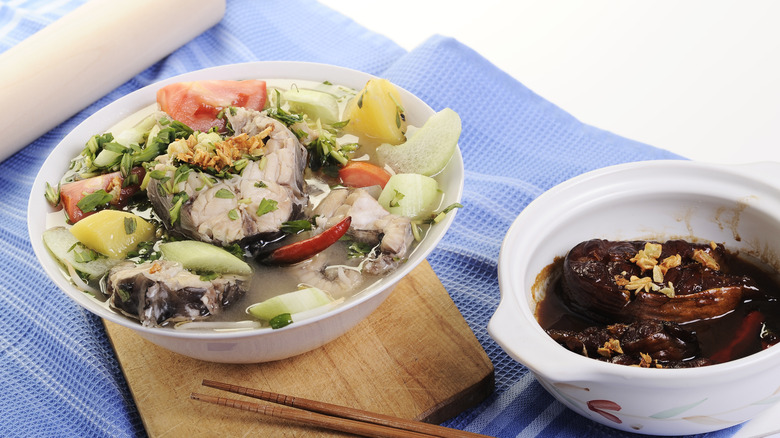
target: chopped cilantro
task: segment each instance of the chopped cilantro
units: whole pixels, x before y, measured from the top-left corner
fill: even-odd
[[[370,254],[374,247],[371,244],[359,242],[353,242],[347,249],[349,259],[350,258],[359,258],[364,257],[369,254]]]
[[[95,210],[99,207],[107,204],[113,200],[113,196],[102,189],[99,189],[94,192],[89,194],[85,196],[77,203],[77,207],[84,213],[91,212]]]
[[[53,206],[57,206],[60,202],[60,184],[58,184],[56,188],[52,186],[46,181],[45,193],[44,195],[46,200]]]
[[[256,216],[261,216],[267,213],[273,212],[278,209],[278,202],[274,200],[271,200],[264,198],[260,203],[256,212]]]
[[[278,329],[286,326],[293,323],[290,313],[282,313],[272,318],[269,322],[272,329]]]
[[[224,188],[220,188],[215,194],[214,196],[217,198],[226,199],[231,199],[235,197],[234,193],[229,190]]]
[[[296,220],[283,222],[280,229],[285,233],[291,234],[295,234],[312,229],[312,225],[310,221],[303,219],[305,220]]]
[[[219,274],[215,272],[211,271],[205,271],[203,272],[198,272],[198,273],[200,280],[205,281],[211,281],[216,279],[219,278]]]
[[[404,194],[398,191],[399,190],[394,190],[395,193],[392,199],[390,200],[389,205],[391,207],[395,207],[399,206],[399,202],[404,198]]]
[[[127,217],[125,218],[124,219],[124,226],[125,232],[128,236],[129,235],[133,234],[136,229],[137,225],[137,221],[135,217]]]
[[[173,205],[169,211],[171,225],[175,225],[180,219],[180,214],[183,203],[187,201],[189,197],[186,192],[179,192],[174,195],[172,201]]]

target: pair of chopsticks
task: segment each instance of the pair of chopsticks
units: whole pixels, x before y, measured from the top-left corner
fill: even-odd
[[[278,405],[267,405],[239,400],[196,393],[191,394],[192,399],[228,407],[259,413],[273,417],[294,421],[323,428],[370,437],[387,438],[439,437],[454,438],[473,438],[486,436],[427,423],[399,418],[338,405],[238,386],[210,380],[203,380],[201,385],[274,403]]]

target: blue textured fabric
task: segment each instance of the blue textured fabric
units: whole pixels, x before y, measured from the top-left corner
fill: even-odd
[[[629,436],[576,415],[551,397],[524,368],[513,361],[491,340],[485,328],[498,303],[497,263],[501,241],[514,218],[530,201],[555,184],[592,169],[623,162],[681,157],[583,124],[527,88],[454,39],[434,36],[409,54],[392,41],[311,0],[267,1],[260,6],[251,0],[230,0],[222,22],[27,146],[0,164],[0,232],[3,281],[0,288],[0,436],[145,436],[144,428],[100,320],[71,302],[46,277],[34,257],[27,232],[25,208],[35,175],[50,150],[74,127],[98,109],[136,89],[173,75],[215,65],[258,60],[296,60],[320,62],[350,67],[387,78],[421,97],[435,109],[452,107],[463,119],[463,133],[460,142],[466,170],[463,205],[456,222],[428,260],[495,365],[497,391],[482,404],[449,421],[445,425],[495,436],[608,437]],[[30,1],[0,5],[0,52],[9,48],[79,5],[84,1]],[[702,436],[719,438],[733,435],[736,427]]]

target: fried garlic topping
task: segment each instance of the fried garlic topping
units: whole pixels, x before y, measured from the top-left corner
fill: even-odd
[[[653,269],[658,263],[658,257],[660,257],[662,250],[662,245],[655,243],[647,242],[643,250],[640,250],[630,261],[640,267],[643,271]]]
[[[214,142],[206,141],[195,133],[186,139],[178,140],[169,146],[169,151],[178,161],[192,164],[205,169],[212,168],[219,172],[232,166],[236,161],[248,157],[258,157],[264,154],[264,140],[270,133],[273,127],[269,127],[255,136],[249,137],[246,133],[224,140]]]
[[[714,270],[718,270],[720,269],[719,265],[715,259],[707,252],[700,249],[695,250],[692,258],[697,262],[703,265],[707,268]]]
[[[604,345],[597,350],[598,354],[603,357],[610,358],[613,353],[623,354],[623,350],[618,339],[610,338]]]
[[[661,271],[664,276],[668,270],[681,265],[682,259],[679,254],[675,254],[666,258],[658,265]]]
[[[627,285],[625,285],[625,289],[639,292],[644,289],[646,293],[647,292],[656,291],[661,288],[653,282],[652,278],[648,277],[644,277],[640,278],[636,276],[631,276]]]

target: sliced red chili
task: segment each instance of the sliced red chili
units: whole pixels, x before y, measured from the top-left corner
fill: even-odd
[[[760,333],[765,317],[760,311],[754,310],[746,315],[736,332],[730,343],[710,356],[711,360],[716,363],[723,363],[744,356],[755,340],[758,341],[760,337]]]
[[[317,235],[307,239],[281,247],[271,252],[268,256],[261,260],[262,263],[280,265],[297,263],[312,257],[318,253],[326,249],[336,242],[346,233],[350,226],[351,222],[351,217],[347,216],[337,224]]]

